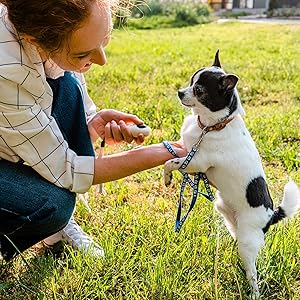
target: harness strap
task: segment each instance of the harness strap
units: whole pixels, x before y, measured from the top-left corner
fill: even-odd
[[[184,171],[192,159],[194,155],[197,151],[197,149],[193,147],[191,151],[188,154],[186,158],[182,164],[179,169],[180,172]]]
[[[191,201],[188,209],[184,216],[181,219],[182,206],[185,188],[188,181],[187,178],[189,178],[189,176],[186,172],[183,176],[184,176],[180,191],[180,198],[179,198],[177,214],[174,228],[175,232],[179,232],[183,224],[187,218],[189,214],[193,208],[196,202],[198,194],[199,184],[200,178],[199,173],[196,174],[194,179],[193,186],[193,192],[192,199]]]
[[[184,171],[187,166],[197,151],[197,150],[194,146],[191,151],[188,153],[187,157],[178,170],[183,174],[183,179],[180,190],[180,197],[179,197],[177,213],[176,217],[175,226],[174,228],[175,232],[179,232],[183,224],[187,218],[189,214],[193,208],[196,202],[198,195],[199,194],[203,196],[210,201],[214,200],[213,194],[210,188],[209,182],[205,174],[200,172],[195,173],[193,181],[190,177],[189,174]],[[190,185],[193,190],[192,198],[188,209],[184,216],[181,218],[182,209],[182,205],[184,197],[184,191],[188,182],[189,186]],[[163,143],[167,149],[173,156],[178,157],[175,151],[171,145],[168,141],[164,141]],[[203,193],[204,192],[199,191],[199,184],[202,179],[204,184],[207,194]]]
[[[173,156],[178,158],[178,156],[176,152],[171,145],[169,141],[163,141],[163,144],[166,148]]]

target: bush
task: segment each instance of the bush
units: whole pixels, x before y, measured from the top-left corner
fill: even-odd
[[[210,6],[202,4],[193,2],[185,2],[184,4],[180,2],[168,1],[162,2],[158,0],[150,0],[147,2],[137,2],[136,5],[132,11],[131,17],[128,21],[128,26],[136,28],[142,29],[173,27],[179,27],[193,25],[210,22],[212,19]]]
[[[206,5],[200,5],[202,4],[196,6],[197,15],[200,16],[205,16],[207,17],[211,15],[211,10],[210,6]]]
[[[176,22],[180,22],[183,24],[190,25],[194,25],[199,23],[198,21],[198,17],[197,12],[195,8],[190,6],[180,5],[182,6],[178,6],[178,8],[176,11],[175,16],[175,20]]]
[[[292,8],[283,8],[273,9],[268,11],[267,14],[268,17],[299,17],[300,15],[300,8],[290,7]]]
[[[137,2],[134,8],[133,8],[131,16],[135,18],[139,18],[145,16],[164,15],[164,8],[162,3],[159,2],[161,1],[155,0],[150,0],[148,3],[144,2]]]
[[[251,13],[244,11],[226,11],[219,14],[219,17],[232,19],[236,19],[240,17],[247,16],[251,15]]]

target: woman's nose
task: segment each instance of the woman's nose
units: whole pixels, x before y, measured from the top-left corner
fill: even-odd
[[[100,48],[96,50],[91,59],[91,62],[102,66],[103,65],[105,64],[107,60],[105,52],[103,48],[102,47],[98,47]]]

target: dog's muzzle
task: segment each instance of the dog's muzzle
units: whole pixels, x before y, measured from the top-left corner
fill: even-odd
[[[178,96],[180,100],[183,100],[185,94],[184,91],[180,90],[178,90]]]

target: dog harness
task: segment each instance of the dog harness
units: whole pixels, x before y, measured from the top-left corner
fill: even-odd
[[[201,121],[198,115],[198,125],[202,130],[199,138],[197,142],[193,145],[191,150],[188,154],[186,158],[178,170],[183,174],[183,178],[180,190],[180,194],[178,204],[176,219],[174,228],[175,232],[179,232],[182,226],[195,204],[199,194],[203,196],[207,199],[212,202],[214,199],[213,193],[212,193],[209,182],[205,174],[201,172],[194,173],[194,181],[190,176],[185,170],[197,151],[199,150],[201,142],[206,134],[211,131],[215,130],[219,131],[226,127],[226,126],[233,118],[227,119],[229,118],[224,119],[220,122],[214,125],[210,126],[205,126]],[[188,209],[184,216],[181,218],[183,198],[184,198],[184,191],[188,182],[193,191],[192,198]],[[168,141],[163,141],[163,143],[166,148],[174,157],[178,157],[176,152]],[[202,179],[206,192],[199,191],[199,184]]]

